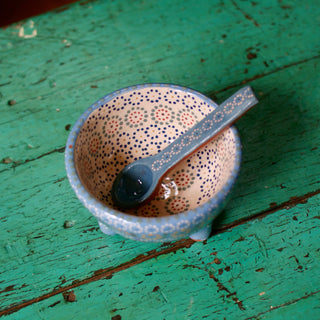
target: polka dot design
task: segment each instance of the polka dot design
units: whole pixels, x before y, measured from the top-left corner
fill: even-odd
[[[80,200],[102,223],[126,237],[143,241],[167,241],[183,237],[189,232],[201,226],[214,218],[208,212],[214,209],[217,213],[224,204],[224,200],[232,187],[239,168],[240,158],[240,142],[235,128],[228,129],[216,139],[208,143],[197,152],[170,171],[162,182],[158,195],[149,203],[134,211],[122,212],[113,207],[111,196],[111,186],[116,176],[124,166],[137,159],[155,154],[164,148],[214,109],[216,105],[208,98],[192,90],[176,86],[158,84],[156,85],[144,85],[126,88],[108,95],[90,107],[80,118],[70,133],[66,153],[66,165],[68,176],[72,186]],[[181,217],[189,223],[181,224],[185,227],[178,227],[177,223]]]

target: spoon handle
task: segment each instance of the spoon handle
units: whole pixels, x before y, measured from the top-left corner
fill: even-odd
[[[205,143],[214,137],[224,129],[231,126],[235,121],[257,103],[259,103],[250,86],[246,86],[235,93],[202,120],[172,143],[153,158],[154,160],[151,165],[152,170],[159,175],[161,175],[176,164],[196,150]]]

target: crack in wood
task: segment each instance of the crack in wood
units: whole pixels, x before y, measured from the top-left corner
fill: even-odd
[[[217,94],[224,92],[230,89],[236,88],[240,86],[248,83],[253,81],[270,75],[278,72],[282,71],[291,67],[297,66],[320,58],[320,55],[317,55],[298,61],[287,64],[275,69],[268,72],[262,73],[249,78],[243,80],[239,83],[230,85],[226,87],[216,91],[210,92],[212,93],[207,93],[208,96],[212,98],[212,99],[216,97]]]
[[[261,312],[253,316],[247,318],[244,320],[252,320],[256,319],[262,315],[266,314],[274,310],[294,304],[300,301],[308,298],[315,295],[320,293],[320,290],[316,290],[318,291],[311,292],[308,294],[306,294],[306,295],[296,299],[294,299],[285,303],[281,304],[277,306],[270,306],[270,309],[267,310],[263,312]]]
[[[304,204],[311,198],[319,194],[320,194],[320,189],[319,189],[301,196],[291,197],[289,200],[265,210],[261,211],[261,212],[248,217],[242,218],[244,219],[239,219],[231,223],[227,224],[224,225],[214,230],[213,231],[211,235],[216,235],[220,233],[222,233],[240,225],[244,224],[257,219],[262,219],[270,214],[271,214],[280,210],[284,210],[285,209],[287,210],[292,208],[300,204]]]
[[[101,279],[112,278],[113,274],[127,269],[141,263],[165,254],[173,253],[180,249],[192,247],[191,246],[196,242],[190,239],[184,239],[174,243],[170,243],[167,248],[160,251],[156,249],[150,251],[144,254],[140,254],[135,258],[116,267],[117,268],[112,268],[101,269],[94,272],[93,276],[90,277],[83,280],[76,280],[70,285],[56,289],[55,290],[44,295],[27,301],[25,301],[18,305],[12,306],[0,311],[0,317],[4,315],[8,315],[18,311],[30,305],[34,304],[52,297],[58,294],[62,294],[71,290],[75,288]]]
[[[6,168],[0,171],[0,173],[7,171],[11,169],[15,169],[17,167],[26,163],[32,162],[42,158],[48,155],[50,155],[57,152],[59,153],[63,153],[65,150],[65,145],[64,147],[58,148],[55,149],[47,152],[36,157],[31,159],[27,159],[23,161],[13,161],[12,167]]]
[[[237,1],[232,0],[231,2],[238,11],[242,13],[245,18],[253,23],[256,27],[260,27],[260,24],[247,13],[242,9],[240,8],[236,2]]]
[[[208,273],[210,279],[214,280],[218,288],[218,291],[224,291],[228,294],[225,295],[226,298],[231,298],[234,302],[238,306],[240,310],[245,310],[245,307],[243,306],[243,302],[238,298],[236,292],[232,292],[224,285],[223,285],[221,281],[220,282],[217,276],[216,276],[208,269],[206,267],[202,268],[198,266],[194,265],[184,265],[183,267],[184,269],[188,267],[189,267],[201,270],[206,272],[207,273]]]

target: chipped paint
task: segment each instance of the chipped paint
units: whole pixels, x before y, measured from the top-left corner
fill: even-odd
[[[25,31],[25,30],[24,26],[20,26],[18,34],[19,37],[26,39],[28,39],[36,37],[38,33],[37,34],[37,29],[35,27],[34,21],[30,20],[27,27],[26,27],[28,31],[31,31],[31,33]]]
[[[66,39],[63,39],[61,42],[65,44],[65,47],[70,47],[72,43],[72,42]]]

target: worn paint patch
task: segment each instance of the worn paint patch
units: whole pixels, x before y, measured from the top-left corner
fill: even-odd
[[[22,38],[27,39],[36,37],[38,33],[37,34],[37,29],[35,27],[34,21],[30,20],[26,27],[26,29],[24,26],[20,26],[18,33],[18,36]]]

